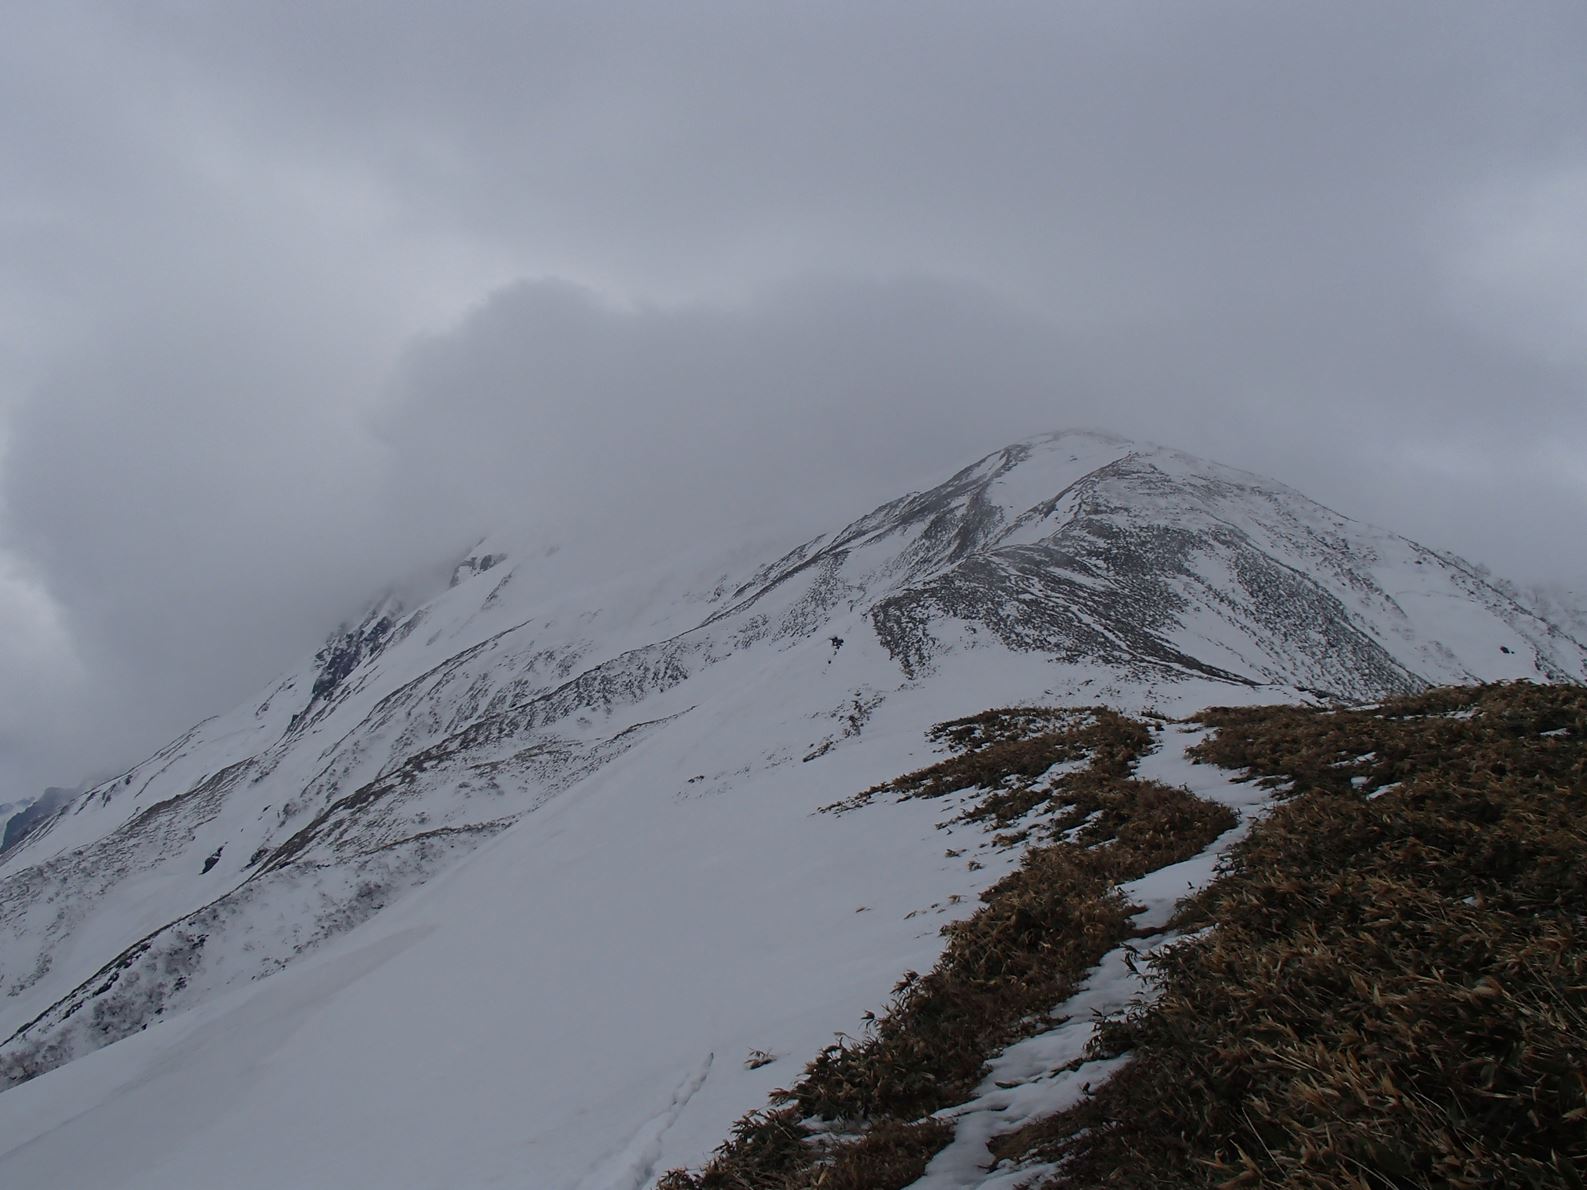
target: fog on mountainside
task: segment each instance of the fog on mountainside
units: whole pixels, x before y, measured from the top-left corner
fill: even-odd
[[[9,0],[0,55],[0,1189],[423,1190],[1078,1190],[1097,1184],[1381,1181],[1402,1187],[1587,1184],[1587,885],[1587,21],[1583,2],[1276,4],[1242,0],[963,4],[906,0],[272,3],[249,0]]]

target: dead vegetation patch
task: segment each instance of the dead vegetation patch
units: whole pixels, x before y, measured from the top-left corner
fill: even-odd
[[[991,710],[934,726],[927,736],[954,751],[947,759],[866,790],[827,809],[840,813],[859,808],[884,795],[908,799],[934,799],[965,793],[968,802],[952,821],[977,824],[1004,832],[1032,817],[1040,820],[1033,825],[1043,838],[1054,839],[1085,824],[1094,814],[1107,810],[1113,785],[1128,779],[1137,760],[1150,748],[1154,736],[1144,724],[1106,708],[1060,709],[1017,707]],[[1026,842],[1030,829],[1001,834],[997,841],[1005,847]],[[1104,826],[1085,841],[1098,843],[1109,837]]]
[[[1132,1060],[1087,1101],[1001,1140],[999,1156],[1060,1163],[1043,1190],[1098,1186],[1488,1187],[1582,1186],[1587,1178],[1587,730],[1587,689],[1512,684],[1433,692],[1358,710],[1323,712],[1283,707],[1209,712],[1203,717],[1218,733],[1200,747],[1204,757],[1288,787],[1291,796],[1234,849],[1224,875],[1182,908],[1180,926],[1202,931],[1153,961],[1156,1002],[1100,1032],[1097,1055],[1130,1052]]]
[[[957,751],[954,756],[832,807],[851,810],[885,795],[909,798],[975,791],[957,820],[1004,828],[1040,809],[1047,837],[1066,839],[1027,849],[1020,866],[982,895],[982,907],[969,919],[947,926],[945,951],[930,973],[903,977],[886,1012],[869,1022],[862,1038],[841,1037],[810,1063],[797,1083],[774,1097],[780,1106],[746,1116],[702,1172],[669,1172],[658,1190],[792,1190],[809,1187],[889,1190],[911,1184],[951,1135],[951,1128],[930,1114],[971,1098],[991,1058],[1011,1043],[1050,1027],[1053,1008],[1069,998],[1103,955],[1128,936],[1135,911],[1115,886],[1198,853],[1236,822],[1231,811],[1180,790],[1129,775],[1154,738],[1146,726],[1111,711],[1010,708],[941,724],[931,734]],[[836,1133],[808,1128],[812,1120],[840,1122]]]

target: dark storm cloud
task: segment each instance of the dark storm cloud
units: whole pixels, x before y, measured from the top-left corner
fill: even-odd
[[[1587,11],[1578,4],[949,3],[653,4],[121,4],[79,0],[17,8],[0,49],[0,444],[0,613],[0,780],[38,783],[114,763],[239,696],[302,650],[372,587],[505,521],[550,532],[644,532],[663,517],[707,527],[768,510],[809,512],[811,531],[1019,435],[1077,422],[1101,425],[1274,474],[1330,504],[1528,577],[1575,574],[1566,541],[1587,517],[1587,80]]]

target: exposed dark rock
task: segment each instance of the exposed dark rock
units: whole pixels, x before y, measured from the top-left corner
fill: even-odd
[[[72,790],[59,787],[49,787],[39,798],[6,821],[3,835],[0,839],[0,853],[10,850],[39,825],[63,810],[74,794]]]

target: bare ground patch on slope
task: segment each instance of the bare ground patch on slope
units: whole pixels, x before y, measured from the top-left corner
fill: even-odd
[[[1288,789],[1289,798],[1234,849],[1221,877],[1181,909],[1179,927],[1201,932],[1153,959],[1157,999],[1099,1034],[1096,1056],[1129,1052],[1132,1060],[1088,1100],[1001,1140],[1000,1156],[1059,1163],[1042,1190],[1098,1186],[1478,1187],[1581,1186],[1587,1179],[1587,689],[1515,684],[1433,691],[1368,708],[1329,712],[1283,707],[1212,711],[1201,719],[1218,730],[1201,748],[1203,757]]]
[[[1232,812],[1179,789],[1133,778],[1134,764],[1152,745],[1151,727],[1106,709],[1064,710],[1005,708],[938,725],[931,734],[954,751],[946,759],[829,808],[844,813],[879,799],[960,796],[957,819],[1000,831],[1007,846],[1036,837],[1017,869],[984,893],[976,914],[945,929],[946,945],[939,962],[925,975],[905,974],[886,1012],[868,1023],[861,1038],[841,1038],[810,1062],[797,1084],[776,1094],[773,1106],[744,1117],[712,1160],[700,1172],[672,1171],[659,1182],[659,1190],[793,1190],[808,1187],[895,1190],[915,1181],[953,1131],[931,1113],[966,1100],[983,1077],[989,1060],[1009,1044],[1052,1026],[1051,1015],[1106,952],[1130,935],[1134,908],[1115,886],[1200,852],[1235,821]]]

